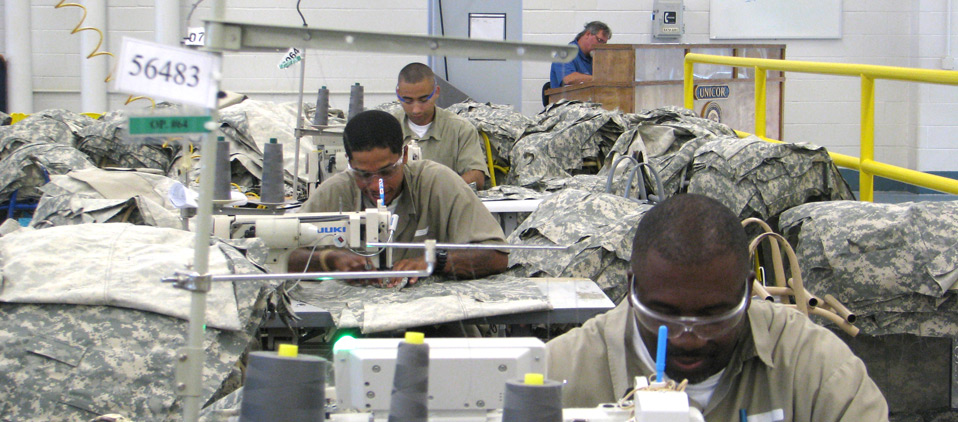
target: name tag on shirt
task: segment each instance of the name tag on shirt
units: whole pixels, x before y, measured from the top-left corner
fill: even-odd
[[[754,415],[750,415],[746,417],[747,422],[777,422],[784,421],[784,411],[781,409],[775,409],[768,412]]]

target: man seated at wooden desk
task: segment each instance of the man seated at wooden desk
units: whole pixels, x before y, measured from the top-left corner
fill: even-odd
[[[606,44],[612,36],[611,30],[605,23],[598,21],[593,21],[586,24],[584,28],[570,44],[579,46],[579,50],[575,59],[567,63],[556,62],[552,64],[550,76],[551,88],[558,88],[562,86],[593,81],[592,70],[592,58],[591,54],[597,44]]]
[[[668,326],[665,377],[677,383],[687,380],[688,401],[703,412],[707,421],[849,421],[888,422],[888,407],[882,394],[867,373],[866,367],[841,339],[800,312],[775,303],[750,299],[754,274],[750,269],[748,239],[737,217],[722,203],[700,195],[684,194],[671,197],[652,208],[639,222],[631,255],[630,294],[617,308],[591,320],[546,344],[547,375],[551,379],[568,382],[562,389],[564,407],[591,407],[618,400],[628,392],[635,376],[652,376],[657,365],[651,352],[656,350],[658,327]]]
[[[447,167],[429,160],[407,162],[400,123],[389,113],[370,109],[353,117],[344,128],[344,145],[348,161],[348,168],[323,182],[304,204],[300,212],[348,212],[374,208],[380,196],[379,185],[383,185],[384,204],[399,218],[393,241],[421,243],[427,239],[434,239],[439,243],[505,243],[503,231],[495,219],[473,191],[457,174]],[[508,265],[508,255],[503,251],[488,249],[438,251],[434,273],[470,279],[503,272]],[[308,271],[364,271],[368,259],[344,249],[326,248],[314,252],[302,247],[290,256],[289,271],[303,271],[308,261]],[[396,262],[392,270],[413,271],[427,268],[422,249],[397,249],[392,253]],[[392,279],[388,285],[397,286],[402,279]]]

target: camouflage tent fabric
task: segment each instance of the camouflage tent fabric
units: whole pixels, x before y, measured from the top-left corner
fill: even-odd
[[[40,195],[36,188],[45,184],[50,175],[66,174],[71,171],[94,167],[94,165],[87,156],[72,146],[52,143],[31,143],[20,147],[15,151],[0,161],[0,202],[8,200],[14,191],[18,191],[18,200],[29,198],[38,198]]]
[[[93,119],[84,115],[61,109],[51,109],[34,113],[13,125],[0,127],[0,159],[6,158],[21,146],[34,143],[48,143],[64,145],[72,147],[76,146],[79,132],[84,128],[94,123]]]
[[[129,113],[122,111],[115,111],[103,115],[99,120],[80,130],[77,148],[87,154],[98,167],[148,168],[159,170],[165,173],[169,171],[171,164],[181,146],[180,142],[168,143],[167,137],[132,137],[128,131],[128,123]]]
[[[593,279],[612,301],[618,303],[625,295],[627,288],[626,274],[631,253],[631,246],[638,220],[652,207],[613,194],[595,193],[572,189],[565,189],[544,200],[534,212],[508,237],[507,242],[515,244],[568,246],[567,250],[515,250],[510,253],[510,275],[525,277],[547,276],[552,277],[579,277]]]
[[[283,168],[285,169],[286,195],[292,196],[293,171],[296,154],[294,132],[297,122],[296,114],[297,108],[294,103],[277,104],[277,103],[252,100],[246,100],[220,110],[221,129],[230,142],[231,159],[233,163],[233,182],[247,189],[253,188],[258,194],[262,176],[264,144],[269,143],[271,138],[276,138],[278,143],[283,146]],[[305,197],[306,163],[301,159],[299,169],[301,191],[298,195]],[[314,148],[310,137],[301,138],[299,153],[303,157]]]
[[[160,278],[173,275],[176,269],[185,270],[192,261],[194,234],[187,231],[117,223],[113,224],[88,224],[56,227],[40,230],[21,230],[0,238],[0,255],[2,259],[2,286],[0,301],[10,303],[44,303],[90,305],[107,305],[145,310],[184,319],[188,318],[191,295],[187,291],[160,284]],[[242,327],[233,290],[227,283],[215,283],[207,296],[207,320],[209,326],[229,330],[238,330]],[[226,256],[213,247],[209,259],[209,271],[213,274],[228,274],[232,265]]]
[[[495,187],[476,192],[480,199],[484,201],[489,200],[501,200],[510,199],[514,200],[535,199],[548,195],[547,193],[540,192],[532,189],[518,186],[508,185],[500,185]]]
[[[471,101],[466,101],[448,106],[448,110],[470,121],[479,130],[487,135],[493,148],[493,157],[498,162],[504,162],[507,166],[513,145],[522,134],[526,127],[533,123],[532,119],[514,110],[512,106]],[[482,146],[484,153],[486,148],[483,140]]]
[[[85,421],[107,413],[121,414],[134,421],[182,421],[182,400],[175,393],[174,371],[176,351],[186,346],[188,321],[147,311],[99,305],[31,304],[0,303],[0,420],[60,420]],[[265,315],[267,299],[273,288],[267,281],[232,282],[242,330],[228,331],[208,327],[204,333],[204,363],[200,402],[210,403],[235,390],[242,382],[241,357],[245,354]],[[220,243],[218,249],[229,256],[235,272],[252,274],[262,272],[252,261],[242,259],[245,251]],[[160,285],[156,290],[173,288]]]
[[[802,276],[807,289],[820,297],[826,294],[832,294],[860,316],[858,324],[868,335],[907,333],[922,336],[958,336],[958,305],[953,288],[958,277],[958,242],[955,237],[958,227],[958,202],[928,202],[893,204],[878,204],[850,201],[837,201],[805,204],[788,210],[781,214],[779,224],[781,230],[793,244],[802,266]]]
[[[338,328],[361,327],[362,333],[371,333],[485,317],[502,314],[549,309],[549,303],[533,281],[501,275],[496,275],[487,278],[463,281],[446,282],[440,277],[429,277],[401,290],[387,289],[370,286],[354,286],[340,280],[329,280],[317,283],[311,282],[301,282],[289,292],[291,298],[323,308],[329,311]]]
[[[827,200],[855,200],[852,192],[823,147],[806,144],[772,144],[752,136],[747,138],[722,137],[707,143],[696,151],[688,191],[713,197],[726,205],[741,218],[755,217],[768,219],[776,216],[786,209],[808,202]]]
[[[90,168],[51,177],[51,182],[39,188],[44,194],[33,214],[32,227],[41,228],[63,225],[96,222],[129,222],[135,224],[172,228],[182,228],[183,224],[178,210],[173,207],[168,198],[170,187],[177,182],[167,177],[144,172],[124,171],[113,171],[94,168]]]
[[[627,127],[627,122],[620,111],[606,111],[597,104],[565,101],[561,101],[550,105],[542,112],[533,118],[532,124],[528,125],[512,147],[509,158],[511,168],[508,177],[508,183],[523,186],[529,186],[548,176],[567,177],[583,168],[583,158],[602,159],[607,155],[616,140]]]

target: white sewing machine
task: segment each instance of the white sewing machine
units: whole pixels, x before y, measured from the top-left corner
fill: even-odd
[[[528,337],[497,338],[426,338],[425,343],[429,345],[428,404],[429,420],[435,422],[501,422],[506,381],[521,378],[524,373],[545,372],[545,346],[539,339]],[[381,422],[388,417],[399,339],[362,339],[344,338],[334,346],[333,363],[335,375],[335,389],[327,388],[326,399],[336,403],[337,410],[329,415],[332,422]],[[690,405],[685,391],[670,391],[654,383],[650,389],[646,377],[636,377],[636,389],[630,400],[606,404],[593,408],[563,408],[563,422],[704,422],[701,412]]]
[[[317,247],[332,246],[349,249],[366,254],[380,254],[381,259],[373,262],[376,268],[392,268],[392,249],[366,246],[369,242],[387,242],[398,221],[398,216],[389,212],[384,206],[356,212],[342,212],[287,214],[276,216],[250,215],[213,215],[213,235],[230,239],[254,237],[262,238],[269,249],[267,265],[271,272],[281,273],[286,272],[289,257],[293,250],[303,247]]]

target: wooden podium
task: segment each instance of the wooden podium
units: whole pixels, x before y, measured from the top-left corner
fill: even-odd
[[[551,103],[564,99],[595,102],[610,110],[617,109],[627,113],[669,105],[683,106],[684,55],[691,52],[705,54],[776,59],[785,59],[785,45],[779,44],[606,44],[597,46],[593,53],[593,82],[544,90]],[[754,132],[754,70],[750,68],[737,68],[728,66],[695,64],[695,92],[694,111],[701,116],[724,123],[737,130]],[[782,126],[784,77],[783,72],[773,71],[767,75],[767,137],[781,140]]]

